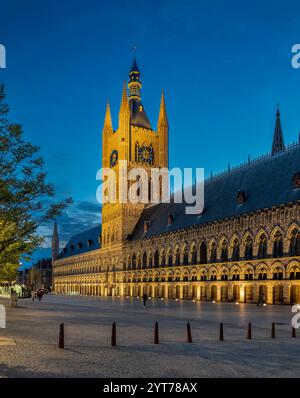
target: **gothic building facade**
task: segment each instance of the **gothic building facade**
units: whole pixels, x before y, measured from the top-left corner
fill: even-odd
[[[56,293],[102,296],[141,296],[145,293],[154,298],[229,301],[255,303],[260,299],[270,304],[283,304],[300,303],[300,142],[287,146],[284,143],[280,114],[278,109],[271,153],[211,177],[205,181],[205,205],[201,214],[185,215],[185,203],[161,203],[153,205],[121,203],[104,204],[102,211],[102,224],[71,238],[65,248],[60,253],[58,232],[55,224],[52,242],[53,270],[53,286]],[[168,122],[164,94],[162,94],[157,129],[153,131],[141,100],[140,92],[142,84],[135,59],[129,75],[128,90],[124,83],[120,109],[118,130],[113,129],[109,103],[107,105],[103,131],[103,167],[113,168],[118,176],[120,160],[125,161],[129,170],[137,166],[142,167],[149,175],[152,167],[168,167]]]

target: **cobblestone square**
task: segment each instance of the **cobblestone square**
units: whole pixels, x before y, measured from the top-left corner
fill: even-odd
[[[296,338],[291,338],[291,319],[292,315],[290,306],[271,306],[259,307],[249,304],[221,303],[166,300],[149,300],[147,308],[143,307],[141,300],[137,298],[89,297],[46,295],[41,303],[25,299],[19,300],[18,308],[9,308],[7,299],[0,299],[0,303],[7,306],[7,329],[0,329],[0,377],[185,377],[300,377],[300,331]],[[65,326],[65,350],[58,348],[59,325],[63,321]],[[111,327],[115,320],[117,327],[117,347],[110,347]],[[159,327],[160,344],[154,345],[154,325],[157,320]],[[186,324],[189,320],[191,327],[193,343],[187,343]],[[219,323],[224,322],[224,341],[219,341]],[[252,341],[246,339],[248,322],[252,322]],[[271,339],[271,323],[276,322],[276,339]]]

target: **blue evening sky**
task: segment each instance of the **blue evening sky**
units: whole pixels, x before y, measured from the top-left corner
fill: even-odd
[[[100,221],[99,208],[94,198],[97,186],[96,171],[101,165],[101,135],[106,99],[111,103],[114,128],[117,128],[117,118],[121,97],[122,81],[127,78],[132,61],[131,46],[137,45],[137,59],[143,83],[142,100],[153,127],[156,128],[161,91],[164,87],[170,127],[169,143],[170,167],[204,167],[207,174],[225,169],[229,163],[235,165],[246,160],[248,156],[255,157],[270,150],[275,120],[276,101],[280,102],[285,141],[290,142],[296,140],[300,131],[299,98],[300,69],[293,69],[291,65],[291,47],[300,41],[300,2],[290,0],[283,1],[177,0],[109,0],[0,0],[0,42],[7,48],[7,69],[0,69],[0,81],[5,82],[12,120],[23,124],[27,139],[41,146],[50,182],[54,182],[59,197],[72,196],[75,205],[58,221],[63,242],[71,235]],[[45,229],[45,235],[49,237],[49,231]]]

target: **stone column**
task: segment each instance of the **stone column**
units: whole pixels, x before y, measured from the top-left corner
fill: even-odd
[[[284,304],[290,304],[290,286],[288,282],[285,282],[283,288],[283,300]]]
[[[234,285],[230,284],[228,286],[228,301],[233,301],[233,286]]]
[[[221,301],[221,284],[217,284],[217,297],[216,301]]]
[[[273,304],[273,288],[272,284],[267,283],[269,284],[266,285],[267,289],[267,295],[266,300],[267,304]]]
[[[184,286],[180,285],[180,297],[178,298],[183,299],[183,287]]]
[[[201,285],[198,285],[197,288],[197,294],[196,297],[197,295],[197,300],[201,300]]]

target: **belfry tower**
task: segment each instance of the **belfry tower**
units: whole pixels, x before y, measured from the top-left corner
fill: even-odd
[[[102,212],[102,247],[110,246],[120,244],[131,234],[146,204],[138,203],[134,204],[130,203],[120,203],[118,195],[118,179],[120,171],[120,164],[126,162],[128,172],[135,167],[143,168],[149,176],[152,167],[159,168],[163,167],[168,168],[168,131],[169,129],[164,94],[162,93],[157,128],[156,132],[152,128],[141,99],[141,92],[142,84],[139,70],[135,56],[129,74],[129,78],[127,87],[125,81],[123,84],[121,103],[119,111],[118,127],[115,131],[113,127],[109,102],[106,106],[106,111],[102,133],[102,167],[115,169],[117,179],[117,199],[116,203],[108,203],[103,205]]]

